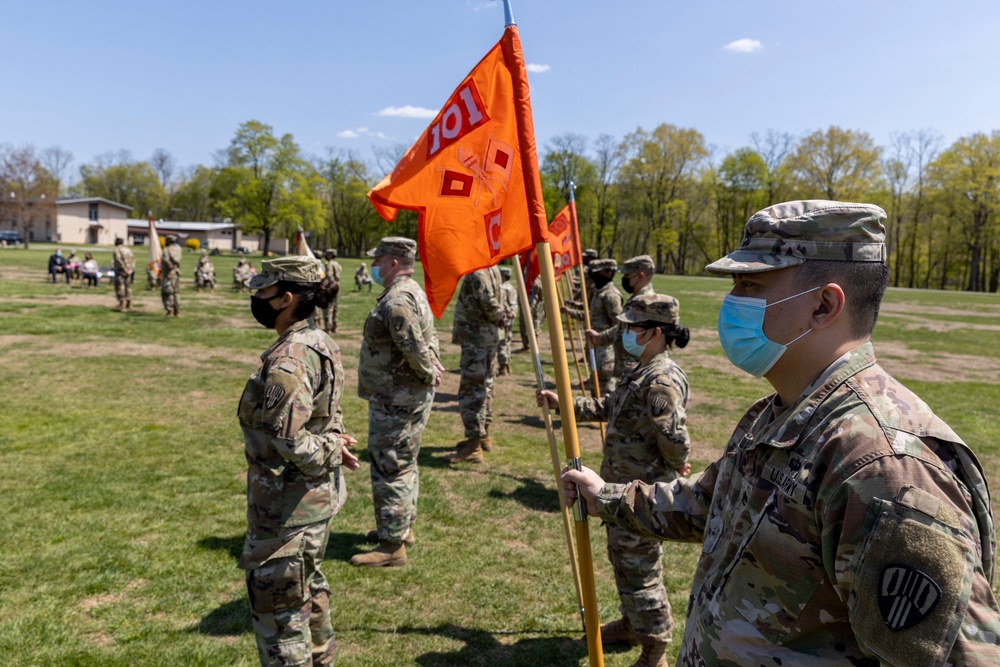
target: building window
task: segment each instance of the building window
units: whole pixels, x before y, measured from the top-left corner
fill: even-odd
[[[98,221],[98,203],[89,203],[89,220],[94,221]]]

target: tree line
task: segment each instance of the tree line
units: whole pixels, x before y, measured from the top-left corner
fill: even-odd
[[[619,138],[604,134],[593,140],[571,133],[556,136],[540,150],[542,179],[547,211],[552,215],[564,205],[574,183],[582,244],[619,259],[640,254],[652,254],[659,272],[698,275],[706,264],[739,246],[747,218],[758,210],[781,201],[816,198],[877,203],[887,211],[887,246],[893,286],[996,292],[1000,286],[1000,131],[965,135],[947,147],[932,129],[893,133],[888,146],[879,146],[868,133],[833,126],[798,137],[774,130],[752,134],[748,145],[724,154],[714,149],[699,131],[664,123],[651,130],[640,129]],[[227,148],[215,152],[212,165],[179,168],[169,152],[159,149],[147,160],[136,160],[128,152],[107,153],[80,167],[78,181],[64,185],[72,155],[55,146],[38,152],[33,146],[0,146],[0,192],[13,192],[25,202],[42,195],[99,196],[132,206],[132,216],[195,221],[230,220],[241,225],[245,233],[262,233],[266,247],[273,236],[291,236],[299,226],[310,232],[315,248],[337,247],[343,255],[359,256],[385,234],[416,236],[416,215],[404,210],[395,224],[383,222],[364,195],[401,157],[407,146],[373,150],[375,158],[366,161],[353,152],[329,149],[324,156],[307,156],[289,134],[277,136],[271,126],[251,120],[238,127]]]

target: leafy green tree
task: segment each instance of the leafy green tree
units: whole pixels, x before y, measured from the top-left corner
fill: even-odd
[[[729,253],[739,245],[746,220],[755,212],[766,206],[768,191],[768,169],[765,160],[755,150],[748,148],[740,148],[725,157],[718,170],[716,186],[716,199],[715,254],[719,256]]]
[[[38,223],[44,222],[48,228],[55,219],[55,201],[58,195],[59,184],[57,179],[44,168],[34,146],[29,144],[18,148],[0,146],[0,224],[9,223],[10,227],[21,231],[24,247],[28,249],[31,232]]]
[[[88,197],[100,197],[130,206],[133,210],[128,215],[133,218],[145,218],[148,211],[152,211],[154,216],[166,216],[169,212],[167,208],[167,195],[156,173],[148,163],[131,161],[126,154],[119,154],[118,160],[109,164],[104,156],[100,157],[92,163],[81,165],[80,170],[80,180],[70,190],[74,195]]]
[[[224,216],[239,222],[245,231],[262,233],[264,237],[263,252],[268,253],[271,237],[276,233],[288,233],[300,226],[309,231],[319,230],[323,223],[323,207],[321,198],[322,180],[311,165],[304,160],[291,134],[276,137],[271,126],[252,120],[240,125],[227,150],[227,165],[220,170],[213,189],[217,210]]]
[[[862,198],[871,190],[878,175],[881,150],[867,133],[832,126],[825,131],[818,130],[804,137],[787,159],[788,168],[798,177],[807,197],[817,193],[825,199],[850,201]]]
[[[212,197],[212,191],[218,171],[199,165],[182,174],[175,186],[175,190],[169,201],[169,207],[179,220],[202,221],[209,221],[218,217]]]

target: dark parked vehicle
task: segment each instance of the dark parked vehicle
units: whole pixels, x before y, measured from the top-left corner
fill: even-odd
[[[23,238],[20,232],[16,230],[0,230],[0,241],[4,241],[9,245],[14,245],[23,243]]]

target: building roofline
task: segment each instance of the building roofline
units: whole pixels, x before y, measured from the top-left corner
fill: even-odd
[[[134,208],[129,206],[100,197],[83,197],[81,198],[60,198],[56,199],[56,205],[63,205],[85,203],[102,203],[121,208],[127,211],[132,211]]]

